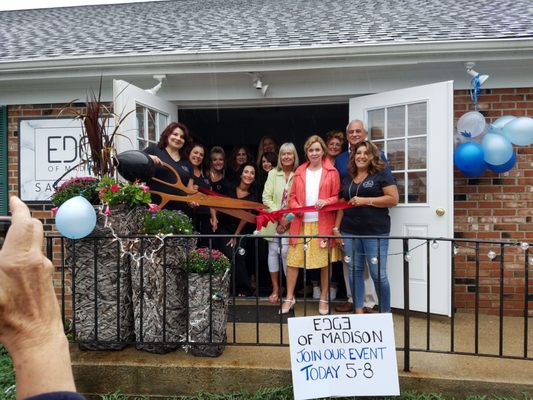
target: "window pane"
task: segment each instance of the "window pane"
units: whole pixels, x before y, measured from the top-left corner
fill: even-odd
[[[401,173],[393,173],[394,178],[396,179],[396,183],[398,188],[399,196],[399,203],[404,205],[405,201],[405,181],[404,174],[403,172]]]
[[[408,203],[427,203],[427,191],[426,172],[408,172]]]
[[[141,138],[147,137],[145,135],[145,121],[144,112],[145,108],[144,107],[140,105],[136,105],[136,114],[137,124],[138,136]]]
[[[408,136],[423,135],[427,135],[427,122],[426,103],[416,103],[408,106]]]
[[[385,125],[384,118],[385,112],[384,114],[384,109],[373,110],[368,112],[368,126],[369,138],[373,141],[377,140],[384,139],[384,129]]]
[[[408,169],[425,169],[427,164],[426,149],[426,137],[416,138],[408,139]]]
[[[160,135],[167,125],[169,125],[168,118],[168,116],[164,114],[158,113],[158,126],[156,132],[156,137],[158,142]]]
[[[405,136],[405,106],[400,106],[387,108],[387,138],[401,137]]]
[[[392,171],[401,170],[405,170],[405,142],[404,138],[399,140],[387,141],[387,160]]]
[[[138,140],[138,149],[140,150],[144,150],[148,145],[146,141],[142,140]]]
[[[148,137],[149,141],[154,142],[156,141],[156,133],[155,116],[156,112],[154,110],[148,109],[147,110],[148,130]]]

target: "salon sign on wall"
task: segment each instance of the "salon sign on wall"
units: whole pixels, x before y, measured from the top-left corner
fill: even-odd
[[[295,400],[311,399],[324,397],[400,395],[392,315],[390,314],[369,314],[367,315],[335,315],[291,318],[288,320],[293,387]]]
[[[21,120],[19,132],[19,195],[24,202],[46,202],[50,200],[54,190],[53,184],[61,176],[71,169],[69,173],[63,177],[62,182],[77,176],[87,176],[91,175],[86,165],[77,167],[80,162],[81,157],[79,145],[82,134],[81,121],[71,118],[54,118],[50,119],[33,119]]]

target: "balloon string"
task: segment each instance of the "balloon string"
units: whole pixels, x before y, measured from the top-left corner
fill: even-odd
[[[480,75],[478,74],[472,79],[471,83],[472,87],[471,91],[471,98],[474,104],[474,111],[477,111],[477,105],[478,97],[481,85],[480,80]]]

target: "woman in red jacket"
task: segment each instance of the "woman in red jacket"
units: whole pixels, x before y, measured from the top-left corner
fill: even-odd
[[[326,146],[322,138],[317,135],[313,135],[307,139],[304,145],[304,151],[308,161],[299,167],[295,172],[289,200],[289,207],[294,208],[308,206],[314,206],[317,211],[296,214],[290,226],[290,235],[313,235],[332,236],[336,215],[335,211],[322,212],[320,211],[324,206],[337,202],[340,189],[340,180],[338,172],[326,157]],[[340,254],[333,241],[317,237],[319,238],[290,238],[287,259],[287,296],[280,311],[281,314],[286,314],[292,309],[295,303],[294,291],[300,268],[313,269],[320,269],[320,277],[322,290],[319,302],[319,313],[324,315],[329,313],[329,304],[327,299],[329,278],[328,269],[328,262],[334,262],[340,259]],[[332,252],[328,257],[328,251]]]

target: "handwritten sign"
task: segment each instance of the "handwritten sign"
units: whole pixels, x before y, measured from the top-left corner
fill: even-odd
[[[400,394],[397,367],[392,314],[368,314],[366,315],[336,315],[290,318],[288,322],[294,396],[295,400],[310,399],[333,396],[375,396]]]

